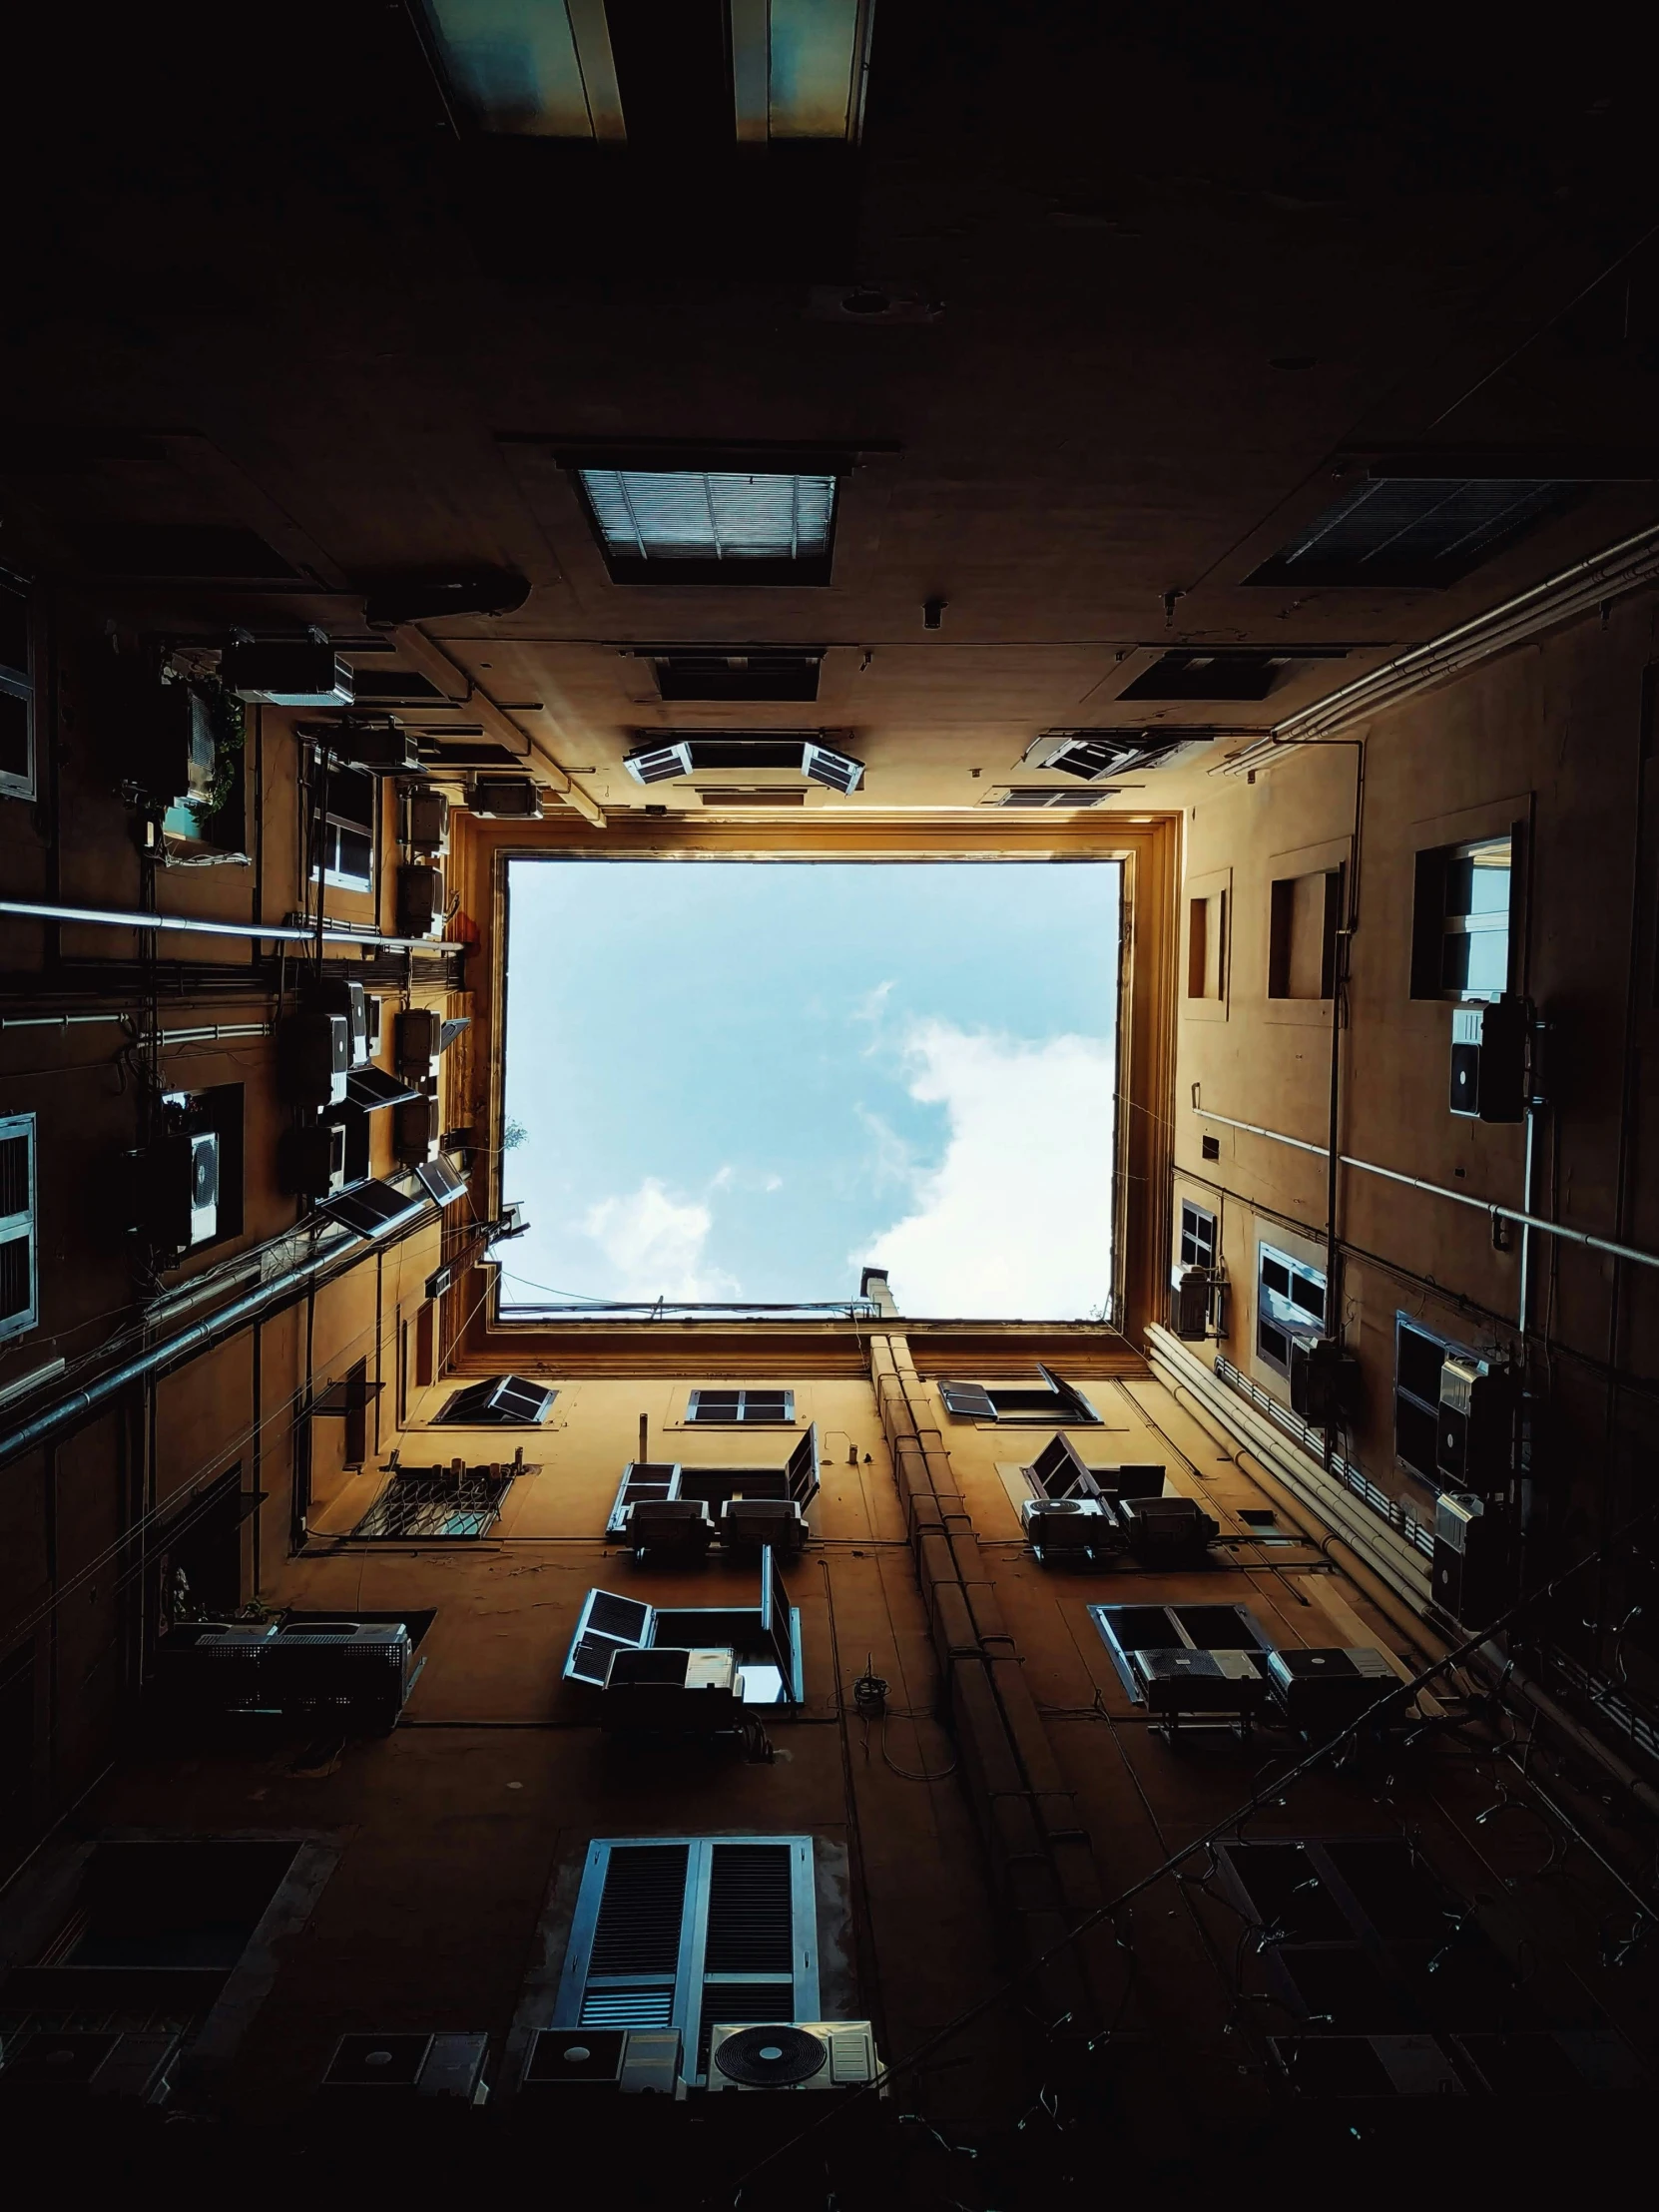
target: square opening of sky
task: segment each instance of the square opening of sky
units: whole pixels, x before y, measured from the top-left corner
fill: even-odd
[[[500,1250],[503,1310],[521,1314],[584,1304],[783,1305],[848,1301],[864,1264],[887,1267],[899,1311],[919,1318],[1103,1319],[1112,1287],[1120,866],[1114,862],[833,862],[527,859],[510,864],[504,1198],[522,1203],[530,1231]]]

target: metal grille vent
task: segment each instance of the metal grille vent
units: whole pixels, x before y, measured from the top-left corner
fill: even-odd
[[[686,1845],[612,1848],[588,1965],[590,2001],[645,1992],[596,1991],[590,1985],[597,1976],[675,1972],[678,1962],[689,1853]],[[673,1987],[664,1992],[666,2002],[672,2006]]]

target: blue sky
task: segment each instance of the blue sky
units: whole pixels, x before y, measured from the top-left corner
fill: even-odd
[[[506,1157],[505,1197],[524,1202],[530,1233],[502,1249],[504,1305],[537,1307],[566,1296],[679,1301],[824,1301],[855,1295],[861,1263],[887,1264],[900,1310],[914,1315],[1044,1319],[1098,1314],[1109,1292],[1119,871],[1115,863],[898,863],[525,860],[511,865],[506,1113],[527,1135]]]

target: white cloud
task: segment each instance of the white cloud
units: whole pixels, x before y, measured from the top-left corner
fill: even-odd
[[[1067,1034],[1035,1045],[928,1021],[914,1025],[906,1040],[910,1095],[920,1103],[944,1106],[949,1134],[937,1168],[912,1172],[913,1210],[850,1258],[888,1267],[900,1311],[940,1317],[1070,1319],[1098,1312],[1111,1284],[1115,1057],[1109,1040]]]
[[[705,1264],[705,1250],[714,1220],[709,1206],[695,1202],[676,1202],[657,1178],[648,1176],[632,1194],[607,1198],[591,1207],[582,1221],[583,1232],[597,1244],[614,1278],[605,1288],[606,1295],[642,1299],[707,1300],[737,1295],[735,1279]]]

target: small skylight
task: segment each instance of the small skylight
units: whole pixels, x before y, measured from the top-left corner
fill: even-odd
[[[1384,478],[1368,479],[1246,579],[1251,584],[1429,587],[1451,583],[1540,520],[1566,507],[1579,487],[1551,479]]]
[[[787,562],[823,560],[829,555],[835,498],[835,476],[721,472],[683,472],[582,468],[579,476],[607,552],[617,561],[649,564]]]

